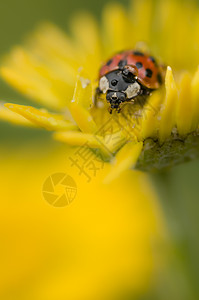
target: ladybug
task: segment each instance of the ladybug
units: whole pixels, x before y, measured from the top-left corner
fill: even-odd
[[[114,109],[119,112],[121,104],[126,102],[141,103],[145,103],[147,98],[153,90],[158,89],[162,85],[164,76],[162,66],[157,63],[154,57],[136,50],[127,50],[129,51],[124,51],[117,54],[107,61],[101,68],[99,74],[99,84],[97,89],[96,96],[100,94],[106,94],[106,99],[110,104],[109,112],[112,113],[113,108]]]

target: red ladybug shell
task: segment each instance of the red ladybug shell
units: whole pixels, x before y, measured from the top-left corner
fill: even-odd
[[[137,73],[138,81],[139,82],[144,86],[151,89],[155,89],[159,88],[162,83],[162,70],[161,66],[158,65],[153,57],[143,53],[139,51],[128,50],[117,54],[113,57],[104,65],[102,67],[100,70],[100,78],[110,72],[120,68],[128,65],[134,67]]]

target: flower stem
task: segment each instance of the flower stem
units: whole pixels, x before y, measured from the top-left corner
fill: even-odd
[[[158,280],[158,285],[156,288],[157,294],[157,298],[163,300],[169,299],[192,300],[198,299],[199,292],[198,283],[198,270],[193,264],[190,248],[194,246],[190,241],[190,237],[192,228],[185,225],[182,207],[184,206],[183,200],[180,196],[181,193],[176,192],[176,185],[174,179],[174,173],[170,172],[161,172],[163,173],[151,175],[151,179],[155,185],[159,193],[162,208],[166,218],[168,231],[169,233],[168,262],[166,269],[162,275]],[[178,187],[180,191],[180,186],[178,186]]]

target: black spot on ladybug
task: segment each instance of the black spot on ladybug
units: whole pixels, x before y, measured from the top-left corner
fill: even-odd
[[[145,76],[149,78],[151,78],[153,73],[152,70],[147,68],[146,71]]]
[[[137,69],[139,69],[143,67],[143,64],[141,62],[137,62],[136,65]]]
[[[124,68],[127,64],[127,60],[126,59],[124,60],[120,60],[118,64],[119,68]]]
[[[107,66],[111,65],[111,64],[113,61],[113,59],[111,59],[107,62]]]
[[[154,57],[152,56],[150,56],[149,58],[155,65],[156,63],[156,61]]]
[[[158,83],[161,84],[163,83],[161,74],[159,73],[158,72],[157,77]]]
[[[133,51],[133,54],[136,56],[144,56],[144,54],[142,52],[138,51]]]

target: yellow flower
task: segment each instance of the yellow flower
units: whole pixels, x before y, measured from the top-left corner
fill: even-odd
[[[51,24],[43,24],[31,35],[24,45],[15,47],[4,60],[1,69],[1,74],[4,79],[21,92],[35,101],[57,111],[56,115],[45,110],[13,104],[4,104],[8,109],[19,114],[35,125],[57,132],[53,135],[56,139],[74,146],[87,144],[90,148],[99,149],[98,153],[104,160],[113,160],[114,167],[106,180],[111,180],[116,177],[124,170],[134,166],[139,169],[146,170],[157,170],[198,157],[199,92],[198,52],[199,44],[198,38],[199,24],[198,20],[199,10],[194,2],[160,1],[143,0],[133,1],[128,12],[118,4],[108,4],[104,11],[102,21],[102,33],[94,18],[88,14],[82,14],[73,19],[72,26],[73,38],[69,38],[66,34]],[[103,61],[118,51],[134,48],[149,51],[166,64],[167,68],[164,86],[158,91],[151,94],[145,107],[126,105],[121,114],[114,113],[112,117],[108,112],[105,99],[102,106],[96,107],[93,102],[99,69]],[[103,130],[108,121],[109,129]]]
[[[66,155],[72,155],[65,146],[59,147],[46,140],[37,145],[31,143],[24,146],[15,147],[14,152],[0,151],[1,210],[0,215],[0,234],[1,238],[0,259],[1,268],[0,283],[0,299],[29,299],[40,300],[68,299],[72,300],[115,299],[123,299],[123,295],[127,292],[133,295],[145,293],[151,282],[154,274],[160,271],[163,264],[163,253],[155,254],[161,248],[164,231],[164,225],[156,196],[149,183],[145,173],[128,171],[124,175],[108,185],[102,184],[103,174],[99,173],[97,180],[94,179],[89,183],[72,168],[66,159]],[[70,205],[62,208],[55,208],[47,203],[41,196],[41,187],[46,178],[57,171],[68,172],[75,179],[77,186],[77,196]],[[154,253],[157,257],[154,263]]]
[[[1,207],[1,228],[3,235],[1,262],[2,271],[0,295],[2,299],[11,299],[17,295],[22,299],[109,299],[124,298],[123,294],[128,291],[134,295],[145,291],[153,279],[153,274],[160,275],[162,264],[162,238],[164,234],[164,227],[161,214],[153,191],[145,174],[138,171],[132,172],[126,169],[134,167],[138,169],[151,171],[165,168],[198,157],[199,91],[199,73],[198,64],[199,42],[199,12],[197,4],[193,1],[163,0],[134,0],[130,5],[128,11],[119,4],[108,4],[103,12],[101,27],[90,14],[79,14],[71,23],[72,37],[68,36],[53,24],[47,23],[40,25],[28,38],[22,46],[16,46],[2,61],[0,72],[2,77],[12,86],[36,103],[37,108],[10,103],[0,104],[0,118],[19,125],[45,129],[53,132],[54,139],[73,146],[87,146],[103,160],[112,164],[105,163],[104,172],[88,185],[68,163],[63,166],[65,150],[62,146],[51,155],[41,154],[34,156],[34,146],[28,145],[11,159],[8,153],[1,152],[1,167],[0,180],[2,184],[1,198],[6,199]],[[167,66],[165,82],[162,88],[151,95],[144,107],[125,105],[120,114],[109,114],[106,101],[102,99],[103,105],[97,107],[93,103],[100,65],[118,51],[136,48],[150,53]],[[54,172],[66,169],[76,180],[79,194],[69,210],[52,212],[52,207],[41,201],[41,187],[46,177]],[[67,157],[74,151],[67,146]],[[102,184],[105,174],[108,185]],[[39,153],[40,144],[36,148]],[[10,174],[10,168],[15,171]]]

